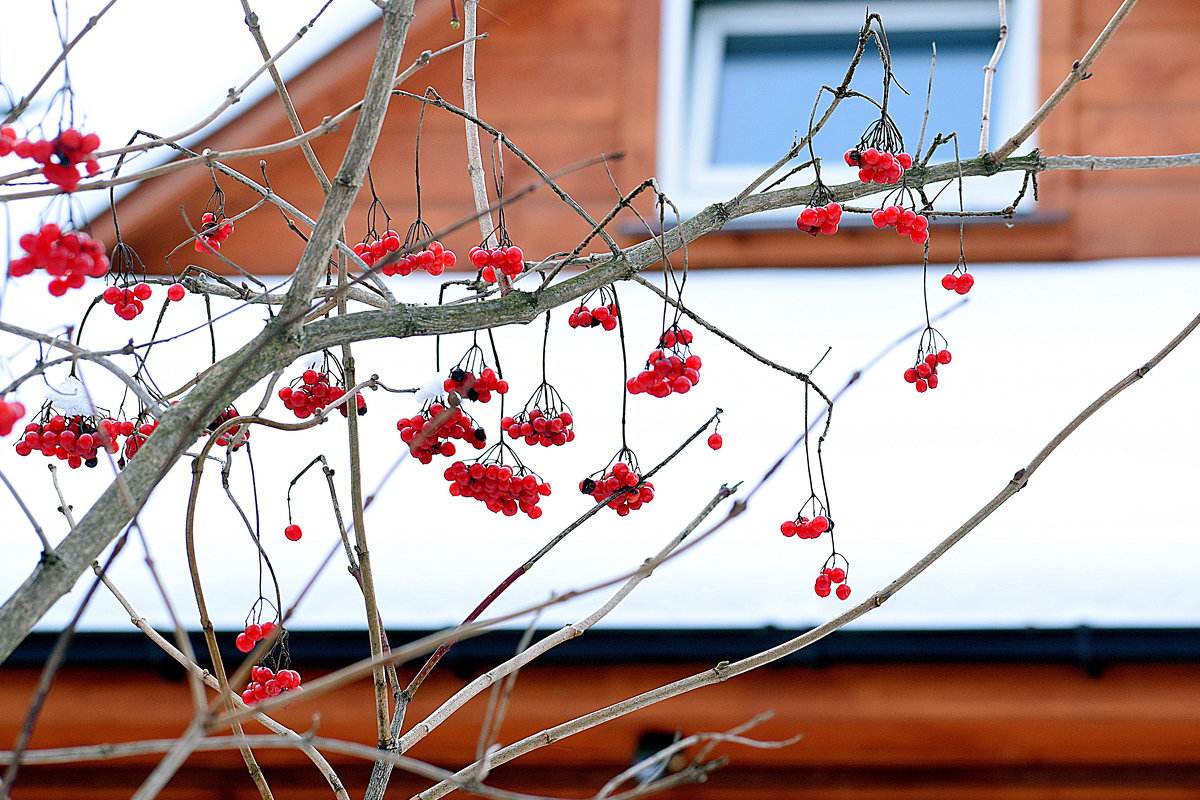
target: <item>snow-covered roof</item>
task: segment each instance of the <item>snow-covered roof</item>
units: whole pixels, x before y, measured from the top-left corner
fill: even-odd
[[[1200,258],[1069,264],[978,265],[969,304],[938,323],[954,354],[938,389],[919,396],[901,377],[916,348],[915,336],[888,354],[838,402],[823,454],[839,548],[851,559],[852,601],[889,582],[989,500],[1073,415],[1153,354],[1198,312]],[[1200,529],[1191,507],[1200,465],[1200,420],[1194,410],[1200,342],[1188,340],[1166,361],[1084,424],[1013,499],[905,590],[856,625],[879,628],[1200,625]],[[552,322],[547,376],[575,411],[578,439],[564,448],[518,448],[523,458],[555,487],[540,521],[503,517],[447,493],[443,458],[428,466],[404,460],[365,516],[384,620],[396,628],[430,628],[458,622],[497,584],[592,503],[575,488],[580,478],[605,464],[618,447],[623,378],[615,332],[570,329],[561,311]],[[700,439],[655,479],[656,500],[623,519],[604,508],[511,587],[493,607],[498,614],[635,569],[681,528],[722,483],[742,482],[742,496],[802,429],[804,395],[799,381],[769,370],[692,323],[703,365],[699,387],[685,396],[628,398],[629,441],[645,467],[656,463],[721,406],[724,448],[714,453]],[[689,276],[683,300],[700,315],[771,359],[807,370],[832,346],[813,378],[831,392],[897,336],[923,323],[919,265],[867,269],[699,271]],[[832,616],[846,604],[813,594],[812,581],[829,553],[827,537],[809,542],[781,536],[779,527],[809,495],[802,451],[755,495],[746,513],[645,581],[604,623],[613,627],[797,627]],[[343,421],[337,416],[319,429],[287,435],[257,428],[251,437],[263,536],[288,606],[337,540],[328,496],[319,473],[305,476],[293,493],[293,516],[307,531],[298,543],[283,538],[287,482],[319,452],[337,468],[342,509],[349,507]],[[239,628],[258,593],[259,574],[251,539],[222,492],[215,464],[206,472],[196,535],[209,607],[218,628]],[[190,472],[184,462],[162,482],[140,520],[152,557],[184,622],[197,623],[183,551],[183,511]],[[339,553],[298,608],[295,628],[362,627],[362,601]],[[394,421],[416,410],[414,396],[374,393],[363,421],[367,492],[403,452]],[[355,347],[361,374],[376,372],[391,386],[420,386],[434,377],[432,341],[382,340]],[[513,386],[506,411],[515,411],[539,382],[542,325],[497,330],[503,372]],[[40,280],[10,281],[4,319],[43,330],[77,319],[85,298],[50,299]],[[10,436],[0,452],[0,469],[17,485],[53,539],[65,533],[42,457],[13,455]],[[0,565],[0,592],[6,597],[38,560],[38,542],[6,493],[0,499],[6,554]],[[620,286],[633,371],[661,331],[661,303],[644,287]],[[164,390],[181,383],[207,364],[207,332],[159,346],[151,374]],[[114,580],[147,618],[164,625],[166,618],[134,537],[114,567]],[[83,344],[98,348],[148,336],[154,313],[124,324],[104,305],[91,314]],[[96,470],[62,470],[63,488],[78,513],[113,475],[103,463]],[[216,337],[223,353],[256,329],[264,310],[247,307],[222,320]],[[86,629],[124,629],[128,616],[101,591],[82,622]],[[543,611],[542,626],[575,620],[602,602],[610,590]],[[398,297],[429,302],[437,295],[433,279],[393,278]],[[248,461],[239,456],[231,473],[235,495],[254,519]],[[182,330],[203,320],[202,302],[190,298],[166,320],[166,330]],[[101,406],[116,406],[120,390],[91,370],[89,383]],[[2,349],[19,371],[36,353],[6,335]],[[63,624],[83,593],[76,589],[44,621],[44,629]],[[940,271],[928,281],[933,314],[958,300],[937,284]],[[443,368],[469,346],[470,335],[442,339]],[[494,436],[500,412],[495,401],[472,411]],[[32,382],[19,396],[31,409],[41,401]]]

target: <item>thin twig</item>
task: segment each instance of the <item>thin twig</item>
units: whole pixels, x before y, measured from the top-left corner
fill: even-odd
[[[979,156],[984,156],[988,151],[990,130],[993,84],[999,61],[1004,51],[1008,35],[1007,10],[1006,0],[998,0],[999,24],[998,40],[990,60],[984,68],[984,79]]]

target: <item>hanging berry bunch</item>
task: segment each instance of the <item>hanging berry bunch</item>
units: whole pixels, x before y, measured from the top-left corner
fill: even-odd
[[[344,372],[339,361],[329,352],[325,351],[320,369],[312,368],[307,369],[287,386],[281,388],[278,392],[279,397],[287,408],[293,411],[297,418],[304,419],[312,416],[343,397],[346,393]],[[359,416],[365,415],[367,411],[365,399],[359,391],[354,399],[356,411]],[[349,403],[344,403],[337,408],[344,417],[348,416]]]
[[[797,537],[801,539],[814,539],[818,538],[827,531],[833,531],[833,521],[829,516],[825,507],[814,493],[798,511],[794,520],[786,520],[780,527],[782,534],[786,537]]]
[[[677,321],[660,336],[658,347],[648,355],[644,371],[628,379],[626,383],[627,390],[632,394],[646,393],[655,397],[665,397],[673,393],[684,394],[698,384],[702,362],[699,356],[691,353],[690,347],[693,337],[691,330],[680,327]]]
[[[405,254],[394,264],[385,265],[382,270],[386,276],[396,274],[406,276],[417,270],[423,270],[433,276],[441,275],[446,269],[454,266],[457,260],[454,252],[445,248],[440,241],[434,240],[432,230],[419,218],[410,225],[403,244]],[[422,250],[415,249],[423,242],[429,242]]]
[[[947,348],[948,342],[940,332],[931,327],[926,327],[919,342],[916,364],[904,371],[904,381],[914,385],[917,392],[922,393],[930,389],[936,389],[939,384],[938,367],[949,364],[952,359],[951,353]]]
[[[488,283],[498,283],[504,278],[513,279],[524,270],[524,253],[520,247],[513,245],[508,233],[505,220],[505,209],[502,204],[497,213],[497,226],[480,244],[469,251],[468,257],[474,267],[480,270],[480,278]],[[504,194],[504,173],[501,148],[498,139],[493,142],[492,159],[493,182],[497,198],[502,198]],[[490,244],[494,239],[495,245]]]
[[[290,691],[299,690],[302,678],[299,672],[289,669],[280,669],[277,673],[265,666],[256,666],[251,668],[251,680],[241,694],[243,702],[250,705]]]
[[[591,496],[598,504],[603,503],[614,510],[620,516],[625,516],[653,500],[655,495],[653,483],[642,481],[642,474],[635,455],[628,447],[622,447],[605,468],[598,470],[582,480],[579,486],[581,493]]]
[[[814,592],[820,597],[828,597],[832,590],[840,601],[848,599],[851,593],[851,588],[847,582],[848,578],[849,562],[842,554],[836,552],[827,559],[814,583]],[[840,559],[844,566],[837,566],[837,561]],[[832,589],[836,585],[836,590]]]
[[[917,213],[914,208],[901,206],[893,204],[885,204],[871,213],[872,222],[878,228],[895,228],[898,235],[910,238],[915,244],[923,244],[929,240],[929,219],[923,214]]]
[[[492,399],[493,393],[503,395],[507,393],[509,388],[508,382],[502,379],[496,371],[487,366],[482,348],[476,342],[467,351],[456,366],[452,368],[443,383],[445,393],[454,393],[464,399],[486,403]]]
[[[194,250],[199,253],[214,253],[219,251],[223,243],[232,233],[234,229],[233,221],[227,218],[225,212],[225,196],[217,181],[215,171],[210,169],[213,190],[207,201],[200,220],[201,228],[194,241]]]
[[[619,308],[614,291],[608,285],[599,289],[599,300],[592,308],[588,306],[597,292],[591,293],[582,300],[580,305],[572,311],[568,319],[569,327],[576,328],[602,327],[606,331],[613,331],[618,327]]]
[[[263,659],[263,664],[251,667],[250,679],[241,695],[243,702],[252,705],[287,692],[298,690],[302,681],[300,673],[289,668],[288,632],[280,627],[278,637]],[[260,641],[273,635],[278,627],[273,621],[260,621],[262,609],[268,602],[262,597],[255,603],[244,629],[235,639],[235,647],[241,652],[250,653]]]
[[[268,621],[260,624],[253,622],[246,624],[242,633],[238,634],[235,640],[235,646],[238,651],[244,653],[249,653],[260,640],[271,635],[276,626],[273,622]]]
[[[448,404],[445,398],[439,397],[426,402],[419,413],[410,418],[398,419],[397,427],[405,444],[409,446],[411,454],[424,464],[430,464],[434,455],[454,456],[457,448],[451,439],[458,439],[481,451],[486,445],[486,433],[467,412],[455,404]]]
[[[224,431],[218,437],[215,443],[219,446],[225,447],[232,444],[235,451],[247,443],[251,430],[250,426],[235,425]],[[235,407],[231,406],[211,421],[206,427],[206,432],[213,433],[225,423],[239,416],[238,412]]]
[[[0,133],[0,155],[6,155],[6,149],[22,158],[30,158],[42,166],[41,171],[46,180],[58,186],[65,192],[74,192],[82,177],[78,167],[82,165],[87,176],[92,177],[100,172],[100,166],[92,154],[99,148],[100,138],[96,133],[84,134],[70,126],[51,139],[34,140],[17,137],[13,128],[4,128]]]
[[[813,162],[816,173],[816,186],[806,206],[799,214],[796,224],[800,231],[815,237],[820,234],[831,235],[836,234],[843,212],[842,206],[836,202],[834,194],[823,182],[820,176],[819,161],[814,157]]]
[[[974,274],[969,273],[965,258],[961,257],[953,270],[942,277],[940,283],[943,288],[961,295],[967,294],[975,284]]]
[[[7,401],[0,398],[0,436],[8,436],[12,431],[14,426],[24,415],[26,410],[23,404],[18,401]]]
[[[575,436],[573,428],[574,417],[570,409],[553,386],[543,381],[518,414],[501,419],[501,429],[514,439],[523,439],[526,444],[546,446],[563,445],[574,440]]]
[[[518,456],[506,442],[500,440],[474,461],[457,461],[445,470],[444,476],[449,483],[450,495],[472,498],[484,503],[489,511],[511,517],[522,511],[533,520],[543,515],[543,509],[538,505],[542,497],[551,495],[551,486],[521,462]]]
[[[112,252],[112,274],[115,284],[105,289],[101,296],[103,301],[113,308],[114,312],[119,318],[129,321],[134,319],[145,311],[144,303],[150,299],[153,293],[152,287],[142,279],[145,275],[145,268],[140,258],[133,249],[122,241],[118,241]]]
[[[147,420],[143,414],[137,422],[125,421],[120,422],[120,431],[126,438],[122,448],[123,456],[118,459],[118,465],[123,468],[127,459],[131,459],[145,443],[160,423],[157,419]]]
[[[21,236],[18,243],[27,255],[12,260],[9,265],[9,276],[18,277],[30,274],[37,269],[44,269],[51,277],[48,287],[49,293],[56,297],[64,295],[68,289],[81,288],[87,277],[101,278],[108,272],[110,263],[100,243],[81,231],[65,230],[55,223],[46,223],[35,233],[28,233]]]
[[[59,413],[48,401],[33,420],[26,424],[23,437],[14,444],[17,455],[26,456],[38,451],[44,456],[66,461],[71,470],[84,466],[94,469],[98,464],[98,454],[101,449],[106,449],[111,453],[116,453],[119,447],[117,437],[124,434],[120,423],[104,416]]]
[[[868,26],[874,18],[880,29],[871,35],[878,47],[883,71],[881,100],[879,104],[880,118],[866,128],[857,146],[847,151],[844,156],[847,165],[858,168],[858,179],[864,183],[895,184],[900,181],[905,171],[912,167],[913,159],[904,149],[903,137],[888,112],[890,85],[896,81],[891,69],[891,57],[886,34],[881,21],[877,15],[868,15]]]

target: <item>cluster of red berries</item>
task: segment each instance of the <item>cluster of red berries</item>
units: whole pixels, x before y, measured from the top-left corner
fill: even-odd
[[[905,370],[903,380],[914,385],[917,392],[922,393],[928,390],[937,388],[939,380],[937,366],[949,364],[952,358],[949,350],[943,349],[933,353],[929,353],[913,367]]]
[[[285,537],[290,541],[297,541],[302,538],[303,532],[300,526],[294,523],[286,526],[284,532]]]
[[[506,394],[510,388],[508,382],[499,378],[494,369],[484,367],[477,376],[471,371],[456,366],[452,368],[448,376],[443,383],[444,391],[448,393],[453,392],[467,399],[484,403],[489,402],[494,392],[498,394]]]
[[[571,328],[583,328],[600,326],[607,331],[614,330],[618,324],[617,317],[619,316],[618,307],[615,302],[604,305],[599,305],[593,308],[588,308],[584,303],[574,309],[567,320]]]
[[[300,688],[301,676],[297,671],[289,669],[281,669],[277,673],[266,667],[256,666],[251,668],[251,681],[241,695],[243,702],[249,705],[266,700],[277,695]]]
[[[519,274],[524,266],[524,254],[519,246],[500,246],[495,248],[474,247],[469,252],[468,257],[472,264],[481,271],[482,279],[489,283],[495,283],[498,279],[497,271],[510,278]]]
[[[26,410],[23,404],[17,401],[8,401],[0,400],[0,436],[5,436],[10,434],[15,424],[25,414]]]
[[[819,234],[832,235],[837,232],[839,223],[843,213],[841,205],[836,202],[831,202],[824,206],[808,207],[800,212],[796,222],[798,229],[802,232],[815,236]]]
[[[865,183],[892,184],[899,182],[904,172],[912,166],[913,161],[911,155],[903,152],[895,154],[872,147],[861,150],[855,147],[845,152],[844,159],[848,166],[857,167],[859,180]]]
[[[819,538],[821,534],[833,528],[833,522],[825,515],[817,515],[810,519],[805,516],[798,516],[796,520],[787,520],[780,526],[782,534],[787,537],[796,536],[801,539],[814,539]]]
[[[91,154],[99,148],[100,138],[96,133],[83,134],[73,128],[62,131],[52,140],[30,140],[17,136],[14,129],[6,127],[0,130],[0,156],[14,153],[22,158],[30,158],[42,165],[42,174],[48,181],[57,185],[66,192],[74,192],[82,177],[78,171],[78,165],[83,164],[88,178],[100,173],[100,166]]]
[[[488,463],[483,459],[469,464],[457,460],[443,473],[448,482],[450,495],[472,498],[484,503],[489,511],[510,516],[523,512],[533,520],[542,516],[543,510],[538,504],[541,498],[551,494],[551,484],[542,481],[537,475],[523,466],[510,467],[498,462]]]
[[[654,499],[654,485],[648,482],[636,490],[632,490],[641,480],[637,471],[624,461],[618,461],[599,478],[588,477],[580,482],[580,491],[593,497],[596,503],[604,503],[616,511],[619,516],[625,516]],[[622,493],[622,489],[631,489]]]
[[[144,302],[152,296],[152,287],[143,281],[134,285],[132,289],[115,286],[111,286],[105,289],[102,296],[103,301],[112,306],[117,316],[127,321],[136,318],[144,311]]]
[[[847,576],[845,570],[839,566],[832,568],[826,568],[816,577],[814,588],[815,593],[820,597],[826,597],[831,593],[833,584],[838,584],[836,591],[837,598],[844,601],[851,595],[851,588],[845,582]]]
[[[330,382],[328,373],[308,368],[292,385],[281,388],[277,393],[285,406],[301,419],[307,418],[342,398],[347,393],[344,388]],[[367,412],[365,400],[359,392],[355,397],[357,414],[361,416]],[[343,416],[348,416],[348,402],[338,407]]]
[[[45,456],[67,461],[69,468],[76,469],[84,466],[95,467],[98,463],[98,451],[103,448],[114,454],[118,450],[117,435],[126,435],[123,425],[128,424],[131,433],[133,423],[122,423],[109,419],[96,420],[78,415],[67,417],[60,414],[45,417],[41,422],[30,422],[25,426],[23,438],[15,444],[17,455],[26,456],[38,451]]]
[[[222,433],[216,440],[217,446],[227,446],[234,442],[234,450],[240,449],[246,442],[250,435],[251,430],[249,426],[235,425]],[[209,432],[215,431],[223,424],[239,416],[237,409],[231,406],[216,417],[206,427]]]
[[[127,437],[123,446],[124,457],[132,458],[157,427],[159,423],[156,419],[151,422],[138,425],[134,428],[134,423],[126,421],[121,423],[121,433]]]
[[[968,272],[957,273],[952,272],[946,274],[941,280],[941,284],[943,288],[949,291],[954,291],[961,295],[967,294],[973,286],[975,281],[974,276]]]
[[[20,237],[19,244],[28,255],[10,261],[9,276],[18,277],[30,274],[36,269],[43,268],[52,276],[48,288],[51,295],[57,297],[64,295],[69,288],[82,288],[86,277],[101,277],[108,272],[110,262],[100,243],[82,232],[72,231],[64,233],[57,224],[47,223],[40,228],[38,232],[25,234]]]
[[[238,650],[243,653],[249,653],[259,641],[270,634],[275,629],[275,624],[271,622],[267,622],[260,624],[248,624],[242,633],[238,634],[235,640],[235,645]]]
[[[914,243],[923,244],[929,239],[928,227],[930,222],[927,217],[912,210],[893,205],[873,211],[871,215],[872,221],[877,228],[895,227],[899,235],[909,237]]]
[[[673,393],[684,394],[698,383],[702,361],[699,356],[690,353],[689,345],[694,340],[691,331],[677,326],[663,333],[659,341],[659,348],[650,353],[643,371],[627,380],[626,387],[631,394],[647,393],[655,397],[665,397]]]
[[[533,408],[527,412],[523,411],[516,415],[504,417],[501,421],[501,428],[513,439],[523,438],[526,444],[547,446],[562,445],[574,440],[575,436],[573,429],[573,416],[569,411],[553,412],[544,412],[538,408]]]
[[[219,221],[215,212],[205,212],[201,218],[201,231],[194,242],[195,251],[201,253],[216,252],[220,250],[222,244],[235,229],[232,221],[222,217]]]
[[[475,421],[459,407],[448,407],[441,401],[431,401],[421,412],[410,418],[398,419],[397,427],[405,444],[409,445],[411,454],[424,464],[430,464],[434,453],[453,457],[457,448],[449,439],[460,439],[478,449],[483,449],[486,443],[486,432],[481,428],[476,427]]]

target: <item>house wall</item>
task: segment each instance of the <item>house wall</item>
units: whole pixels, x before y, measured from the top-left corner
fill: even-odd
[[[478,112],[551,173],[602,154],[625,154],[610,165],[615,181],[626,192],[655,171],[660,4],[635,0],[582,0],[570,3],[494,1],[481,15],[481,29],[492,35],[478,47]],[[1039,144],[1045,153],[1108,156],[1182,153],[1200,150],[1200,66],[1190,55],[1200,47],[1200,6],[1188,0],[1161,0],[1138,5],[1093,68],[1094,77],[1080,84],[1041,128]],[[1080,260],[1133,255],[1167,256],[1200,252],[1194,209],[1200,198],[1200,167],[1174,170],[1042,173],[1037,211],[1012,226],[990,221],[970,225],[966,241],[969,261]],[[866,227],[812,240],[788,230],[757,228],[749,226],[707,237],[689,250],[692,266],[789,266],[905,263],[915,258],[911,243]],[[161,256],[190,235],[177,209],[182,203],[194,225],[212,186],[202,170],[190,170],[140,188],[119,205],[124,233],[153,270],[163,268]],[[472,208],[463,155],[463,124],[460,118],[433,109],[426,115],[422,145],[423,218],[436,231],[469,217]],[[1042,0],[1039,98],[1049,95],[1091,43],[1116,4],[1081,0]],[[309,127],[352,102],[367,76],[376,30],[369,27],[291,85],[302,120]],[[419,103],[399,98],[388,118],[374,164],[375,185],[402,234],[414,217],[413,145]],[[509,235],[533,258],[573,247],[591,227],[543,187],[506,210]],[[276,210],[265,206],[241,221],[222,252],[255,273],[286,273],[304,245]],[[217,150],[283,140],[291,135],[273,97],[215,133],[203,145]],[[322,194],[298,150],[266,159],[272,188],[310,215],[318,214]],[[592,164],[560,177],[561,184],[597,219],[607,213],[617,195],[602,167]],[[431,85],[450,102],[461,103],[460,61],[452,51],[416,74],[403,88],[418,92]],[[443,47],[455,40],[440,3],[421,3],[410,37],[410,49]],[[312,142],[327,170],[334,171],[348,138],[349,127]],[[932,259],[953,262],[958,258],[956,226],[948,224],[932,236]],[[502,159],[509,193],[537,179],[508,153]],[[475,223],[468,223],[442,239],[462,256],[480,240]],[[219,260],[186,248],[171,259],[176,270],[190,263],[226,272]],[[363,237],[370,195],[365,190],[346,227],[349,240]],[[223,179],[230,211],[247,209],[257,197]],[[637,240],[637,220],[628,215],[614,229],[622,245]],[[259,180],[256,159],[232,164]]]
[[[768,668],[663,703],[531,753],[491,774],[489,785],[543,795],[588,797],[629,763],[637,740],[648,731],[695,733],[728,730],[767,710],[775,714],[748,734],[764,741],[804,735],[798,743],[777,750],[720,745],[714,754],[733,758],[704,784],[677,789],[667,796],[679,798],[927,798],[933,796],[998,798],[1192,798],[1200,781],[1200,756],[1193,745],[1200,734],[1200,665],[1118,665],[1093,678],[1067,665],[894,665]],[[187,726],[191,709],[187,684],[148,671],[72,669],[60,674],[36,728],[34,748],[177,737]],[[499,738],[504,744],[650,688],[709,668],[704,663],[654,666],[530,667],[521,672]],[[85,792],[88,798],[128,797],[159,758],[150,756],[85,764],[23,767],[14,797],[32,800]],[[299,732],[315,727],[319,735],[370,744],[374,738],[370,683],[360,682],[309,702],[301,698],[278,717]],[[236,752],[195,754],[161,796],[173,800],[256,797]],[[487,697],[481,696],[408,754],[445,767],[458,768],[472,760]],[[329,790],[307,760],[292,752],[263,750],[257,755],[277,796],[327,798]],[[0,685],[0,737],[11,742],[20,725],[38,673],[31,670],[5,670]],[[415,724],[470,676],[435,671],[414,702],[407,718]],[[365,784],[366,769],[352,758],[328,754],[355,796]],[[407,797],[428,785],[397,772],[391,795]]]

